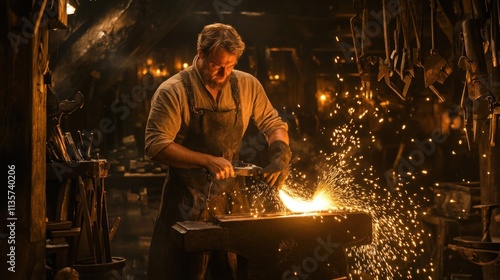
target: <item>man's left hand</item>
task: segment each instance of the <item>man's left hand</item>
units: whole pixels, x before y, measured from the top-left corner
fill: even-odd
[[[269,157],[270,163],[263,170],[263,174],[265,182],[269,185],[275,187],[279,189],[286,179],[289,173],[289,165],[291,157],[291,153],[289,145],[282,141],[279,140],[272,142],[269,148]]]

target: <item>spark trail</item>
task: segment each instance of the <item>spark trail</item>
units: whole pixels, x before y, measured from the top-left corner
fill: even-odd
[[[311,182],[311,178],[300,172],[295,170],[296,175],[290,179],[282,192],[282,201],[288,206],[293,204],[292,212],[303,212],[324,210],[355,211],[367,211],[372,215],[373,223],[373,240],[371,244],[351,248],[347,251],[351,269],[351,279],[431,279],[429,275],[432,268],[430,261],[426,263],[424,240],[427,236],[420,223],[418,216],[422,211],[420,203],[414,194],[402,190],[404,186],[399,186],[396,190],[379,185],[372,166],[365,167],[362,150],[368,148],[363,146],[360,139],[356,137],[357,131],[346,125],[333,131],[331,141],[336,150],[330,154],[322,153],[321,165],[323,170],[316,179],[316,183]]]

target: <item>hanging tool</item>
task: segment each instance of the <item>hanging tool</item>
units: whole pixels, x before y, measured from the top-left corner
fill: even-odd
[[[359,57],[361,69],[359,74],[360,74],[363,91],[368,95],[370,91],[370,66],[376,64],[376,58],[366,55],[366,52],[369,40],[368,40],[366,32],[367,32],[367,26],[369,18],[368,9],[366,9],[366,0],[363,0],[362,20],[361,33],[360,31],[361,37],[361,56]]]
[[[421,45],[422,24],[423,22],[421,18],[420,25],[417,21],[416,9],[415,4],[413,0],[408,0],[408,9],[411,21],[412,28],[416,44],[416,48],[411,48],[412,60],[411,59],[412,65],[423,68],[422,60],[423,56]],[[421,12],[422,16],[424,14]]]
[[[491,78],[492,76],[492,85],[493,91],[497,94],[493,97],[499,98],[498,94],[498,90],[500,87],[500,67],[497,55],[497,50],[499,26],[500,23],[499,18],[499,6],[498,1],[491,1],[490,9],[491,13],[490,22],[490,47],[492,59]],[[497,102],[491,102],[490,115],[489,117],[490,121],[490,146],[493,147],[496,145],[496,139],[498,131],[498,123],[500,115],[500,104]]]
[[[351,30],[351,35],[353,39],[354,48],[355,52],[358,71],[361,79],[362,87],[365,93],[368,93],[370,90],[370,65],[374,65],[376,63],[376,59],[370,56],[366,56],[366,49],[368,45],[368,40],[366,34],[366,28],[368,21],[369,16],[368,11],[366,8],[366,4],[364,0],[362,5],[360,5],[359,1],[355,0],[353,2],[356,13],[350,20]],[[359,36],[359,45],[357,39]],[[358,52],[358,47],[360,51],[360,55]],[[359,12],[359,11],[361,11],[361,17]]]
[[[495,104],[494,108],[489,116],[490,122],[490,133],[489,131],[490,145],[491,147],[495,147],[496,143],[496,140],[498,123],[500,115],[500,108],[499,104]]]
[[[436,21],[441,30],[444,34],[451,46],[453,46],[454,42],[453,37],[454,30],[454,26],[441,5],[440,0],[436,0],[436,5],[435,10],[436,8],[435,17]],[[449,61],[441,70],[438,77],[437,82],[443,84],[448,77],[450,76],[453,71],[453,69]]]
[[[398,73],[399,73],[403,81],[408,70],[412,71],[413,64],[412,62],[410,42],[410,28],[408,18],[409,18],[408,13],[408,9],[407,0],[398,0],[398,10],[399,8],[398,18],[400,23],[401,29],[403,36],[403,44],[401,62],[400,68]]]
[[[431,29],[431,39],[432,47],[431,45],[430,55],[427,57],[423,66],[424,68],[424,77],[425,87],[431,90],[432,93],[438,98],[440,102],[444,102],[446,100],[438,91],[433,84],[437,81],[442,84],[446,78],[451,74],[452,70],[448,65],[445,59],[440,56],[435,48],[435,28],[436,0],[430,0],[431,17],[431,21],[430,25]]]
[[[379,82],[384,77],[385,82],[389,88],[395,92],[403,101],[405,98],[391,81],[391,77],[393,72],[391,65],[389,51],[390,53],[390,45],[388,31],[387,21],[387,17],[386,0],[382,0],[383,12],[383,30],[384,34],[385,52],[386,55],[385,59],[379,58],[379,69],[378,78]]]
[[[430,85],[429,84],[428,89],[430,89],[439,100],[440,103],[441,101],[441,103],[445,101],[445,99],[440,93],[434,86],[435,85]]]
[[[483,41],[479,32],[478,20],[468,18],[462,21],[462,38],[464,46],[465,54],[458,59],[458,67],[467,71],[465,76],[469,93],[469,96],[473,101],[489,93],[487,86],[487,72],[486,61],[483,50]]]
[[[464,125],[464,129],[467,143],[469,152],[471,149],[471,144],[473,140],[471,133],[473,128],[472,127],[473,116],[472,107],[473,102],[472,101],[467,93],[467,85],[465,82],[464,85],[461,99],[460,106],[462,108]]]
[[[498,70],[499,66],[498,50],[497,45],[498,47],[500,21],[499,16],[500,10],[500,6],[498,1],[491,1],[491,5],[490,8],[491,12],[490,41],[490,45],[492,60],[492,64],[493,68],[492,72],[493,80],[493,86],[499,86],[495,83],[499,80]]]
[[[465,54],[460,57],[458,61],[458,66],[462,69],[466,70],[466,81],[469,97],[473,103],[472,110],[473,108],[473,122],[472,126],[473,130],[473,139],[475,141],[478,134],[480,133],[479,128],[478,121],[482,121],[487,119],[488,115],[492,113],[491,108],[491,101],[488,100],[494,100],[489,89],[486,62],[484,54],[482,40],[479,28],[477,25],[477,20],[468,18],[462,21],[462,37]]]
[[[391,53],[390,58],[392,61],[392,66],[393,70],[400,74],[401,79],[404,79],[403,78],[401,74],[398,69],[401,69],[403,63],[401,58],[402,58],[399,47],[401,39],[401,22],[398,16],[395,17],[396,21],[395,28],[393,34],[394,44],[394,48],[392,52]],[[390,40],[389,43],[390,45]]]
[[[417,28],[417,23],[413,5],[410,0],[400,0],[400,11],[401,23],[404,39],[404,49],[403,54],[408,60],[408,68],[400,70],[405,74],[403,79],[404,85],[402,94],[405,98],[408,93],[410,85],[415,77],[415,67],[424,68],[425,73],[425,68],[422,63],[421,40],[420,41],[421,35]],[[440,102],[444,102],[446,100],[433,85],[429,85],[428,87],[438,98]],[[416,48],[411,48],[410,43],[412,33],[414,36],[416,44]],[[409,26],[410,24],[407,20],[408,16],[411,20],[412,28]],[[414,32],[409,31],[411,28]]]
[[[411,40],[410,35],[411,33],[408,19],[409,17],[413,19],[413,12],[409,8],[407,0],[398,0],[399,14],[399,19],[401,23],[401,30],[402,28],[404,46],[403,48],[401,68],[399,72],[404,82],[404,86],[402,94],[406,99],[412,81],[415,76],[413,67],[414,67],[413,49],[411,48],[410,43]],[[415,36],[417,43],[417,48],[420,49],[420,41],[416,32]],[[414,20],[412,23],[415,29],[415,26]],[[408,64],[408,66],[405,65]]]
[[[436,8],[435,1],[437,0],[430,0],[430,7],[431,11],[430,15],[431,19],[430,25],[431,29],[431,49],[429,55],[425,60],[424,64],[425,74],[424,79],[425,77],[425,87],[428,87],[438,80],[440,75],[441,70],[446,66],[447,62],[445,59],[440,56],[435,46],[435,12]]]
[[[358,70],[358,74],[362,72],[362,67],[360,62],[360,58],[358,52],[358,47],[357,34],[356,30],[360,30],[356,26],[362,24],[362,20],[360,17],[359,12],[360,8],[359,1],[357,0],[353,0],[353,4],[355,12],[354,16],[350,18],[350,22],[351,36],[353,40],[353,45],[357,66]]]

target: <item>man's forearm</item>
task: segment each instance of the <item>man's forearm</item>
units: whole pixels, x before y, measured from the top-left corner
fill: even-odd
[[[231,162],[224,158],[210,155],[193,151],[175,143],[171,143],[163,149],[155,156],[152,159],[171,167],[190,169],[193,168],[206,168],[210,174],[215,175],[216,179],[220,180],[235,176]]]
[[[157,155],[153,157],[153,160],[159,161],[159,162],[168,166],[180,168],[197,168],[202,167],[207,164],[205,163],[207,155],[197,152],[188,149],[176,143],[171,143],[160,151]]]

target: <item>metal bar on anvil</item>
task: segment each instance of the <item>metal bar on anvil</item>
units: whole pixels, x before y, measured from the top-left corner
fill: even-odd
[[[201,252],[222,250],[235,252],[247,261],[247,268],[252,271],[251,275],[259,275],[259,279],[282,279],[287,273],[291,275],[295,273],[310,274],[316,277],[332,277],[326,279],[347,276],[348,272],[345,248],[368,244],[372,242],[372,218],[369,213],[361,212],[328,212],[324,213],[288,215],[272,214],[256,217],[249,215],[228,215],[215,217],[214,222],[202,222],[188,221],[176,223],[173,227],[178,244],[182,246],[186,252]]]

